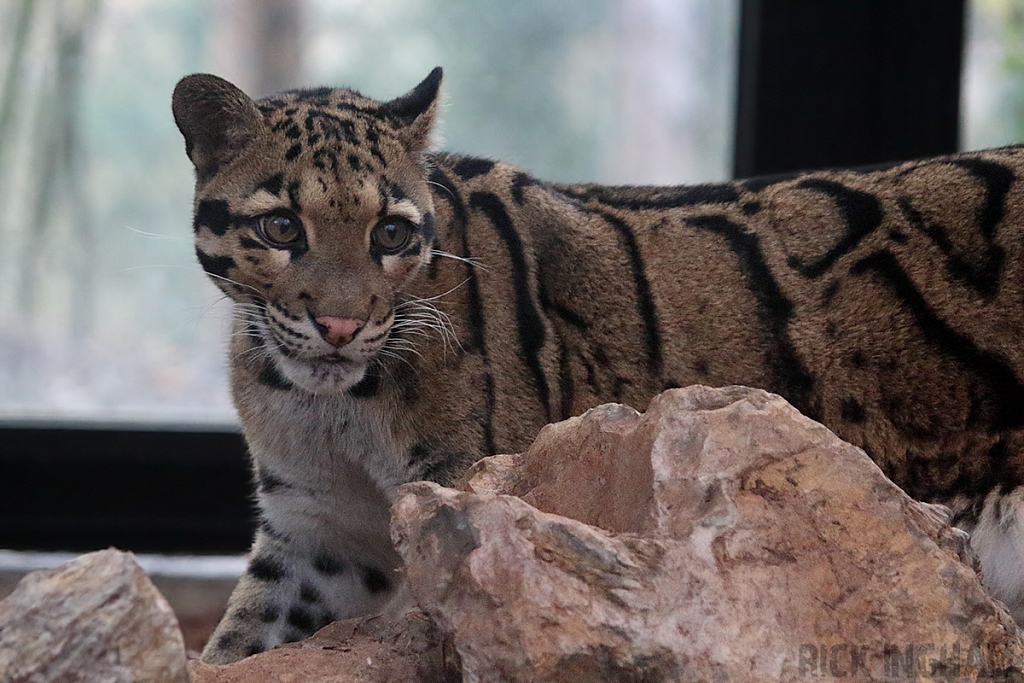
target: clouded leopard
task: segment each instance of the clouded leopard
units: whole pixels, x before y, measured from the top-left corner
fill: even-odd
[[[347,89],[299,89],[256,101],[210,74],[185,77],[174,90],[173,113],[197,173],[194,227],[197,254],[204,269],[236,303],[230,358],[233,395],[253,461],[262,520],[246,570],[203,659],[224,663],[308,635],[328,621],[380,609],[396,589],[399,561],[388,539],[388,503],[401,483],[419,479],[449,482],[480,456],[524,450],[543,425],[609,401],[644,409],[653,396],[670,386],[743,384],[772,390],[869,453],[888,475],[915,497],[951,504],[980,552],[990,590],[1024,616],[1024,527],[1017,517],[1024,463],[1024,218],[1024,149],[1009,148],[856,171],[834,171],[685,187],[618,187],[548,184],[501,162],[429,151],[442,73],[437,68],[407,95],[381,103]]]

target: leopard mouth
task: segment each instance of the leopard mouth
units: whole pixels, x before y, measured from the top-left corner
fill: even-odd
[[[310,363],[321,363],[331,365],[345,366],[346,365],[357,365],[359,362],[339,355],[331,355],[329,356],[321,356],[316,358],[310,359]]]

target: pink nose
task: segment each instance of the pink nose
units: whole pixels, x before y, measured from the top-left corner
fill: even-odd
[[[366,320],[328,316],[319,316],[314,321],[322,337],[332,346],[339,347],[350,342],[358,332],[365,324]]]

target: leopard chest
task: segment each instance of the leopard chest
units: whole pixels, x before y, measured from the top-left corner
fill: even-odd
[[[287,475],[290,483],[326,497],[337,495],[351,485],[350,475],[354,464],[390,499],[399,485],[408,480],[407,445],[400,443],[393,429],[395,408],[386,391],[375,397],[354,397],[346,393],[334,395],[314,395],[297,389],[283,390],[267,387],[243,373],[233,373],[233,391],[243,430],[256,469],[264,468]]]

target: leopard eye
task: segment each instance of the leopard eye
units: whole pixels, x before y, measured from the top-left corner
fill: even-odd
[[[300,241],[304,235],[300,218],[289,212],[276,212],[259,217],[257,231],[262,238],[272,245],[284,247],[292,245]]]
[[[373,229],[371,233],[371,243],[385,252],[397,252],[408,244],[415,230],[414,224],[409,220],[400,216],[388,216],[381,220]]]

